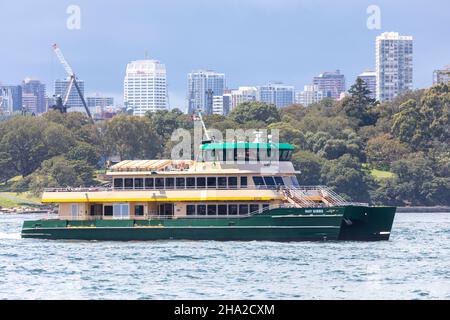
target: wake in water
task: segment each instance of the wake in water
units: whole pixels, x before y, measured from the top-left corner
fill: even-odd
[[[0,232],[0,239],[21,239],[21,234],[20,232],[14,233],[8,233]]]

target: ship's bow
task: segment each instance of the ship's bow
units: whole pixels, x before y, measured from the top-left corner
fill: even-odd
[[[396,207],[379,207],[357,206],[349,206],[345,208],[339,239],[340,240],[351,240],[368,241],[389,240],[396,210]]]

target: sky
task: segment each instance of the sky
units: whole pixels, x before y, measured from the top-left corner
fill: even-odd
[[[228,87],[261,85],[278,80],[300,89],[311,82],[313,77],[325,71],[340,69],[346,77],[348,88],[354,81],[356,76],[366,69],[375,69],[375,37],[383,32],[394,31],[414,37],[414,88],[422,88],[432,85],[432,71],[450,64],[450,0],[340,0],[126,0],[57,0],[0,0],[0,82],[4,84],[18,84],[26,77],[38,78],[46,83],[48,93],[53,95],[53,80],[67,76],[50,47],[57,42],[79,78],[85,81],[86,96],[96,93],[115,97],[118,104],[123,102],[123,81],[127,62],[147,57],[161,61],[166,65],[170,107],[186,108],[187,72],[198,69],[209,69],[225,73]],[[366,10],[372,4],[380,9],[380,29],[369,29],[366,24],[370,16]],[[80,28],[68,29],[67,24],[74,16],[66,11],[72,4],[80,8]]]

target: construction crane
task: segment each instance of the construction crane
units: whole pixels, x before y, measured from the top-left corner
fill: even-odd
[[[68,101],[73,85],[75,87],[79,96],[90,119],[94,124],[94,120],[84,98],[78,83],[76,76],[71,67],[66,60],[61,50],[56,43],[52,47],[54,51],[60,62],[64,68],[69,77],[69,84],[67,90],[65,94],[64,100],[62,100],[62,97],[57,97],[55,106],[50,107],[56,110],[58,110],[62,113],[66,113],[69,106],[67,106]]]

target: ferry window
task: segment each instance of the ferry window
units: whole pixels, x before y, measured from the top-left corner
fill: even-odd
[[[291,176],[291,179],[293,186],[298,187],[299,185],[298,181],[296,176]]]
[[[255,185],[256,186],[265,186],[263,178],[259,176],[255,176],[253,177],[253,181]]]
[[[134,181],[134,188],[137,189],[143,189],[143,178],[135,178]]]
[[[249,206],[245,204],[241,204],[240,206],[239,204],[239,215],[246,215],[249,213],[248,209],[249,211]]]
[[[208,188],[215,188],[217,185],[217,181],[216,177],[208,177],[207,180],[207,184]]]
[[[231,215],[237,215],[238,213],[238,206],[236,205],[229,205],[228,208],[228,214]]]
[[[221,188],[226,188],[227,184],[227,178],[225,177],[218,177],[217,179],[218,187]]]
[[[207,214],[210,215],[217,215],[217,205],[208,205],[207,208]]]
[[[164,178],[155,178],[155,188],[164,188]]]
[[[103,211],[103,205],[101,204],[90,205],[90,215],[93,216],[101,216]]]
[[[274,177],[276,185],[279,186],[284,186],[284,182],[282,178],[283,177],[277,176],[275,177]]]
[[[122,189],[123,187],[123,183],[124,183],[122,178],[115,178],[114,181],[114,188],[117,189]]]
[[[237,177],[228,177],[228,187],[231,188],[237,188]]]
[[[190,177],[186,178],[186,186],[189,187],[187,188],[192,187],[190,188],[195,187],[195,178],[193,177]]]
[[[113,218],[116,219],[128,219],[129,217],[129,205],[127,204],[122,204],[118,203],[113,205]]]
[[[288,151],[284,150],[280,150],[279,153],[280,153],[279,156],[279,160],[282,161],[287,161]]]
[[[218,215],[227,215],[227,205],[218,205]]]
[[[174,188],[175,180],[174,178],[166,178],[165,181],[165,187],[168,189],[172,189]]]
[[[72,204],[71,207],[71,213],[72,219],[76,219],[78,217],[79,213],[79,205],[77,204]]]
[[[204,177],[197,177],[197,188],[201,187],[200,188],[207,186],[206,185],[206,178]]]
[[[206,215],[206,205],[197,205],[197,215]]]
[[[263,204],[262,207],[263,210],[269,207],[271,205],[267,204]]]
[[[195,215],[196,213],[196,206],[194,205],[187,205],[186,208],[186,214],[189,215]]]
[[[274,178],[269,176],[265,177],[263,177],[264,179],[265,184],[268,186],[274,186],[275,184]]]
[[[179,189],[184,189],[185,187],[185,178],[176,178],[176,187]]]
[[[248,183],[248,180],[246,176],[242,176],[241,178],[240,176],[240,184],[241,188],[246,188]]]
[[[250,207],[250,213],[254,213],[258,211],[259,211],[259,205],[257,204],[251,204]]]
[[[153,189],[154,187],[154,179],[152,178],[145,178],[145,188],[148,189]]]
[[[113,216],[113,206],[109,205],[105,205],[104,208],[104,216]]]
[[[131,178],[126,178],[125,181],[125,189],[133,189],[133,179]]]
[[[135,205],[135,216],[144,216],[144,206],[142,205]]]

